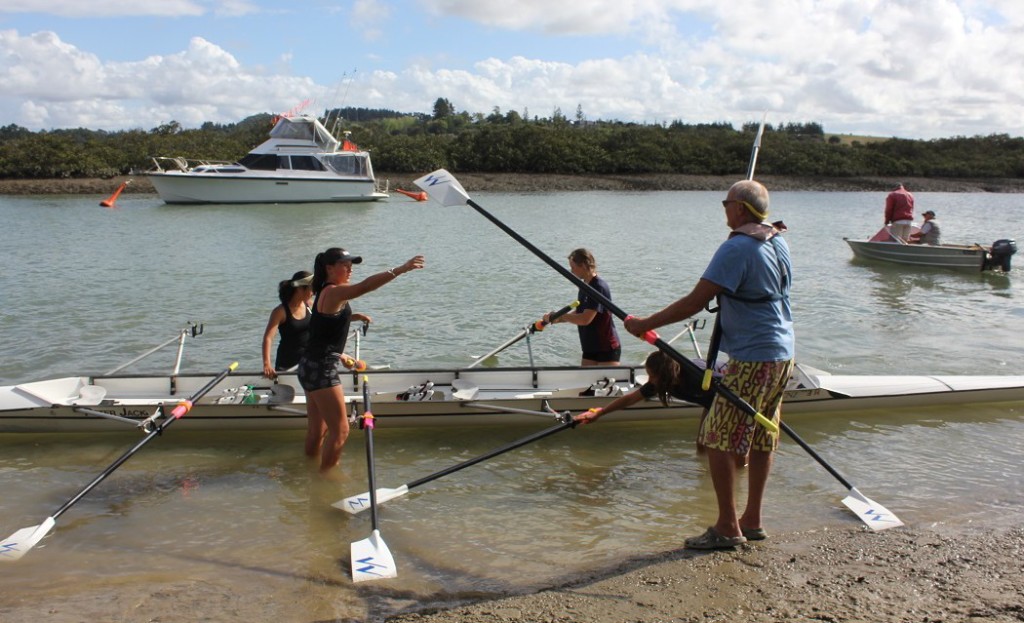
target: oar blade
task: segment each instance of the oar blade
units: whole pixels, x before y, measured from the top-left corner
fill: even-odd
[[[374,530],[369,537],[351,544],[352,576],[354,582],[384,579],[397,577],[397,569],[392,554],[383,540],[378,530]]]
[[[439,169],[414,181],[415,185],[427,192],[429,196],[445,206],[454,206],[463,205],[469,200],[469,195],[454,176],[444,169]]]
[[[55,519],[49,516],[44,522],[38,525],[20,529],[5,540],[0,545],[0,561],[15,561],[19,559],[46,536],[51,531],[55,524]]]
[[[363,511],[371,508],[369,491],[360,494],[346,498],[332,504],[332,506],[353,514],[357,514]],[[380,488],[376,489],[376,501],[378,505],[389,500],[405,495],[409,490],[406,484],[394,489]]]
[[[873,531],[879,531],[904,525],[898,517],[883,506],[860,493],[856,488],[852,488],[849,495],[841,501],[849,508]]]

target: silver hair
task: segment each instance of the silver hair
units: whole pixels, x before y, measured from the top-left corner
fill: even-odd
[[[761,214],[766,218],[769,212],[770,203],[768,190],[759,182],[752,180],[741,180],[732,185],[729,192],[739,201],[745,201],[749,203]]]

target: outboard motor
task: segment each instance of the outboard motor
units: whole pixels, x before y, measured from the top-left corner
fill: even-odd
[[[1018,250],[1014,239],[1001,239],[994,242],[984,261],[983,270],[990,270],[998,267],[1005,272],[1011,271],[1011,258]]]

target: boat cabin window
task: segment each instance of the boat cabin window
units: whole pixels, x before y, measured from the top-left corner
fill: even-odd
[[[251,170],[278,170],[278,156],[273,154],[257,154],[249,153],[238,162]]]
[[[312,156],[298,156],[294,155],[290,156],[291,162],[291,169],[295,170],[318,171],[323,171],[325,169],[321,162]]]
[[[365,176],[369,175],[366,155],[346,154],[332,154],[324,158],[325,163],[333,170],[338,173],[344,175],[352,175]]]

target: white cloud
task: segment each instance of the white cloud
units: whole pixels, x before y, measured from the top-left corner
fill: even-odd
[[[196,16],[206,13],[205,3],[191,0],[171,0],[149,1],[127,0],[20,0],[0,3],[0,13],[36,13],[75,18],[81,17],[130,16]]]
[[[586,35],[576,40],[592,46],[594,33],[616,33],[618,42],[634,42],[634,51],[614,56],[595,54],[587,60],[568,62],[526,49],[514,56],[496,56],[458,45],[420,50],[414,41],[402,42],[405,55],[417,53],[418,59],[346,79],[344,105],[378,107],[411,112],[429,112],[436,97],[448,97],[460,110],[488,113],[495,107],[548,117],[556,107],[571,118],[579,104],[589,119],[743,123],[758,120],[765,109],[773,123],[819,121],[830,131],[928,138],[961,134],[1023,133],[1020,111],[1024,98],[1024,36],[1024,3],[1012,0],[781,0],[768,4],[755,0],[583,0],[571,4],[525,0],[510,5],[503,0],[417,0],[436,14],[440,28],[447,17],[475,20],[491,29]],[[46,31],[26,35],[0,30],[0,118],[29,127],[153,127],[174,119],[186,125],[233,121],[258,112],[287,110],[303,98],[321,99],[340,88],[321,86],[309,77],[291,75],[291,65],[305,66],[294,50],[279,51],[273,70],[243,61],[209,38],[194,37],[183,51],[128,61],[107,61]],[[376,36],[375,24],[386,24],[402,0],[355,0],[346,13],[352,30],[382,44],[365,46],[363,57],[378,66],[395,59],[394,49]],[[252,2],[174,2],[164,5],[235,11],[252,9]],[[26,0],[35,9],[66,10],[70,3]],[[461,68],[451,68],[448,56],[481,53]],[[130,5],[109,0],[100,4],[107,10]],[[387,37],[403,37],[392,28]],[[701,28],[687,25],[696,18]]]
[[[23,38],[13,31],[0,31],[0,115],[31,128],[62,127],[85,127],[97,129],[149,128],[174,120],[186,126],[196,126],[206,121],[233,122],[253,114],[289,110],[302,98],[320,98],[326,90],[308,78],[285,75],[266,75],[251,68],[245,68],[227,51],[201,38],[193,38],[185,51],[173,55],[148,57],[140,61],[103,63],[94,55],[85,53],[62,41],[52,32],[40,32]]]

